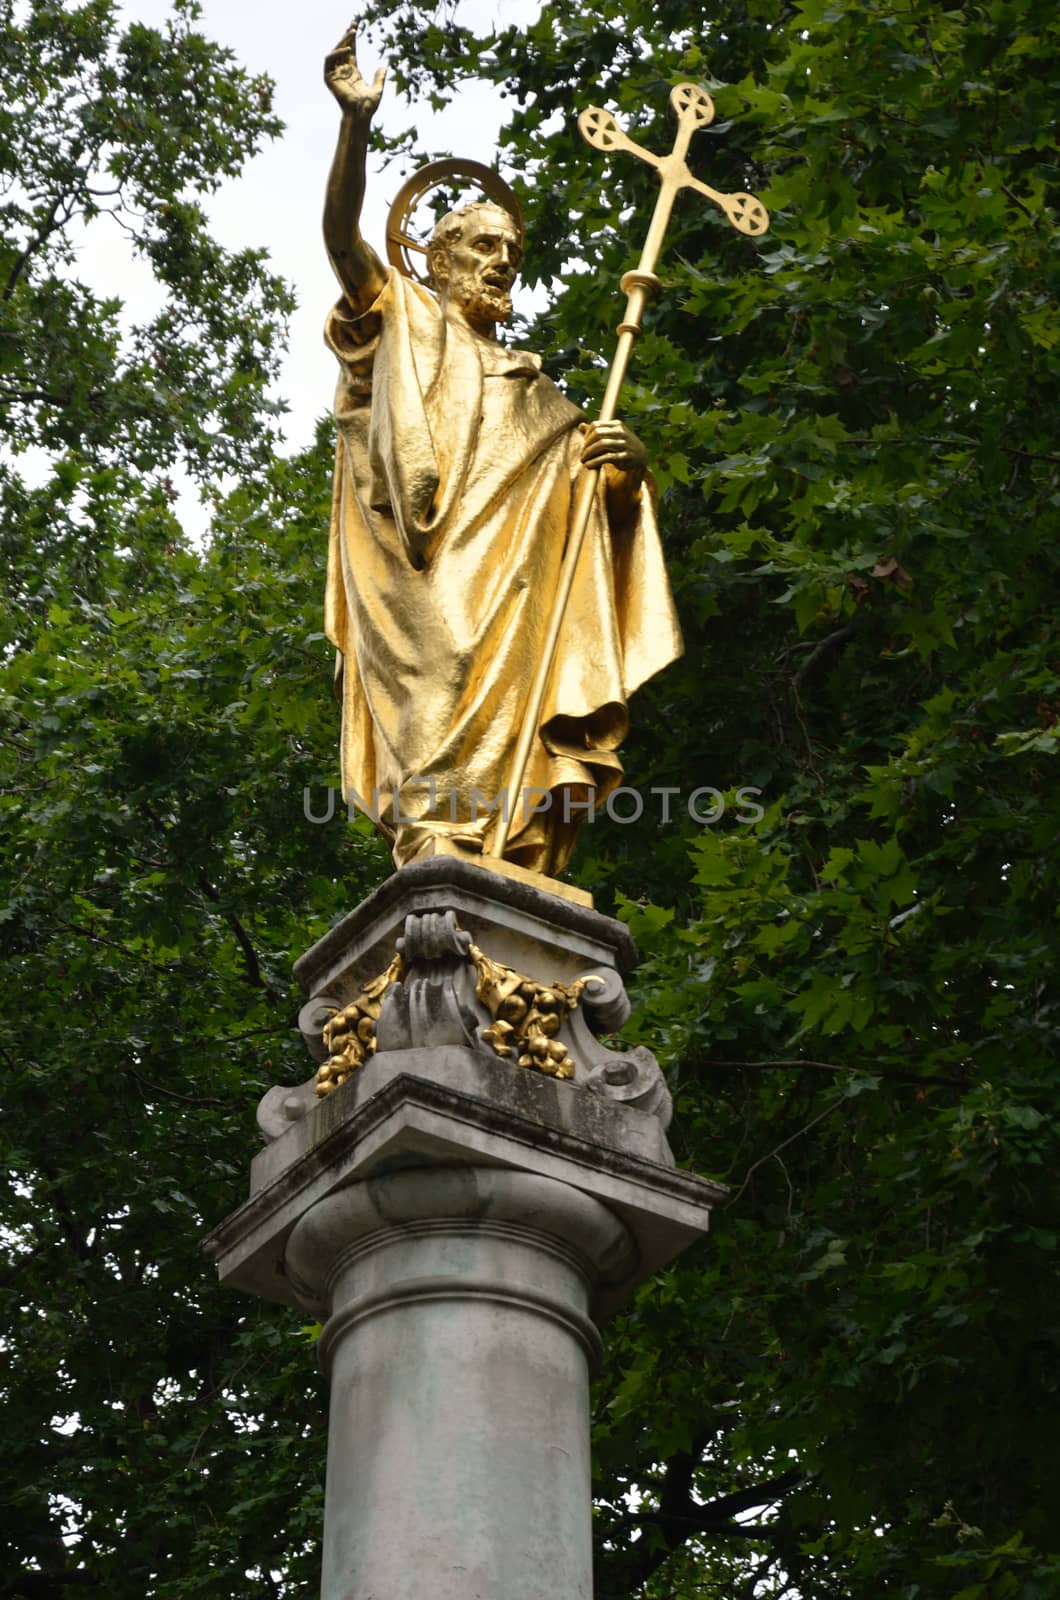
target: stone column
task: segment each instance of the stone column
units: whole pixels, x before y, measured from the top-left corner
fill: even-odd
[[[600,1202],[554,1179],[488,1167],[438,1168],[392,1174],[353,1185],[319,1202],[298,1222],[286,1246],[286,1275],[307,1298],[327,1298],[331,1311],[320,1341],[320,1358],[332,1384],[321,1600],[463,1600],[480,1595],[485,1600],[592,1600],[588,1389],[590,1365],[600,1353],[600,1336],[588,1312],[592,1290],[601,1277],[627,1276],[636,1254],[630,1231]]]
[[[676,1169],[665,1135],[671,1100],[658,1065],[647,1048],[609,1049],[595,1035],[612,1035],[629,1013],[621,976],[636,958],[627,930],[591,909],[458,860],[435,859],[403,868],[295,966],[309,995],[300,1024],[321,1069],[305,1085],[270,1089],[258,1111],[267,1146],[251,1163],[251,1196],[204,1241],[225,1284],[326,1318],[318,1350],[331,1385],[322,1597],[336,1600],[592,1600],[588,1376],[601,1347],[599,1327],[652,1274],[704,1235],[721,1186]]]

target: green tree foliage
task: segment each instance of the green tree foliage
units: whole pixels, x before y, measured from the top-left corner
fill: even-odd
[[[359,851],[380,875],[380,853],[355,833],[309,826],[302,817],[302,787],[321,778],[310,733],[331,756],[327,655],[319,629],[319,552],[330,478],[328,438],[299,465],[273,464],[273,377],[291,297],[257,252],[226,253],[207,230],[202,200],[277,128],[268,81],[250,79],[197,29],[195,8],[180,6],[166,31],[119,23],[114,6],[4,5],[0,117],[4,234],[0,249],[0,583],[4,593],[0,679],[0,949],[3,955],[4,1191],[0,1292],[6,1428],[0,1460],[0,1595],[21,1597],[270,1594],[269,1561],[312,1588],[321,1493],[319,1442],[303,1458],[302,1436],[323,1437],[323,1401],[297,1325],[218,1293],[197,1239],[243,1196],[254,1096],[276,1078],[305,1076],[305,1049],[292,1031],[291,958],[363,889]],[[76,252],[89,229],[150,264],[157,308],[144,326],[79,281]],[[229,474],[254,487],[229,493],[212,550],[191,548],[173,514],[170,472],[182,465],[215,497]]]
[[[939,6],[920,0],[720,0],[706,19],[677,4],[591,0],[483,41],[419,3],[378,6],[376,36],[410,95],[444,97],[479,75],[512,101],[501,157],[522,188],[535,278],[551,286],[551,308],[524,336],[591,409],[654,188],[646,168],[583,145],[571,112],[605,103],[653,149],[669,148],[668,90],[688,78],[712,87],[719,118],[692,146],[694,170],[717,188],[758,192],[774,218],[765,240],[746,241],[695,195],[680,200],[623,409],[657,462],[665,536],[688,646],[685,662],[640,696],[626,763],[639,788],[724,789],[727,814],[708,827],[650,797],[640,822],[588,829],[574,873],[629,922],[644,952],[630,1036],[652,1044],[672,1077],[678,1159],[733,1186],[710,1242],[644,1291],[612,1331],[595,1420],[600,1597],[1038,1600],[1060,1593],[1057,1234],[1057,803],[1050,769],[1060,743],[1056,198],[1054,129],[1060,24],[1044,0]],[[256,260],[232,261],[208,241],[191,199],[271,129],[267,97],[179,18],[170,39],[134,27],[121,39],[109,11],[37,6],[34,56],[5,42],[4,170],[13,173],[3,331],[9,444],[43,444],[55,465],[44,490],[5,473],[4,811],[8,1198],[3,1313],[9,1377],[0,1596],[281,1596],[314,1587],[324,1403],[296,1318],[217,1294],[195,1238],[240,1199],[254,1099],[268,1083],[305,1076],[290,959],[387,871],[383,851],[360,829],[307,822],[301,792],[333,776],[334,713],[318,624],[329,436],[297,462],[268,462],[262,395],[283,295]],[[123,335],[118,311],[79,289],[64,253],[94,197],[62,201],[90,148],[135,199],[143,241],[174,318],[158,334]],[[183,457],[203,476],[253,466],[220,510],[209,550],[186,548],[158,476]],[[739,786],[761,789],[762,821],[736,821]],[[25,178],[28,125],[53,128]]]
[[[259,251],[226,252],[210,237],[201,202],[263,139],[278,132],[267,81],[250,79],[194,28],[195,5],[181,3],[165,33],[134,23],[122,32],[108,0],[81,7],[4,0],[0,8],[0,217],[0,405],[5,453],[0,482],[3,504],[5,639],[19,640],[41,622],[41,609],[74,580],[87,596],[105,592],[108,554],[118,549],[146,583],[177,526],[163,514],[173,493],[169,472],[181,464],[202,481],[268,458],[271,441],[265,390],[272,376],[290,293],[266,269]],[[140,326],[129,326],[118,299],[95,295],[77,276],[77,251],[90,234],[107,237],[109,248],[146,265],[156,283],[157,312]],[[29,488],[11,457],[32,448],[51,464],[43,482]]]

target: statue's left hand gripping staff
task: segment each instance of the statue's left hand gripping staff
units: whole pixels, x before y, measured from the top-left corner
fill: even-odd
[[[745,193],[723,194],[693,177],[684,161],[693,133],[712,122],[716,110],[710,96],[699,85],[679,84],[669,98],[678,118],[678,134],[669,156],[658,156],[629,139],[609,112],[591,107],[579,116],[579,128],[587,141],[600,150],[625,150],[656,169],[662,186],[637,268],[623,276],[620,286],[627,292],[627,303],[598,421],[606,424],[615,418],[619,392],[648,299],[656,296],[660,286],[654,271],[674,201],[681,188],[692,188],[718,205],[736,230],[755,237],[768,229],[769,216],[757,198]],[[576,490],[569,537],[545,644],[527,704],[506,792],[513,797],[520,794],[533,742],[538,735],[541,712],[591,510],[599,465],[587,460]],[[486,854],[503,857],[513,818],[513,808],[503,808]]]

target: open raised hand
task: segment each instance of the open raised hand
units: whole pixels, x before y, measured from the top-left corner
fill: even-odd
[[[325,83],[345,113],[366,124],[370,121],[379,103],[385,80],[385,68],[378,69],[371,84],[366,83],[357,64],[355,49],[357,25],[352,23],[337,46],[326,56],[324,67]]]

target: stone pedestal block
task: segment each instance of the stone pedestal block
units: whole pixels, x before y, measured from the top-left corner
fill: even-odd
[[[721,1187],[676,1169],[665,1136],[670,1096],[649,1051],[604,1048],[593,1032],[617,1028],[629,1012],[621,980],[636,956],[625,928],[587,908],[444,857],[405,868],[305,956],[296,969],[310,993],[301,1023],[321,1071],[300,1088],[271,1090],[258,1114],[268,1144],[252,1164],[251,1197],[205,1241],[225,1284],[303,1308],[326,1321],[319,1348],[332,1391],[325,1525],[323,1600],[542,1600],[591,1600],[588,1376],[600,1348],[599,1326],[644,1280],[704,1234]]]

